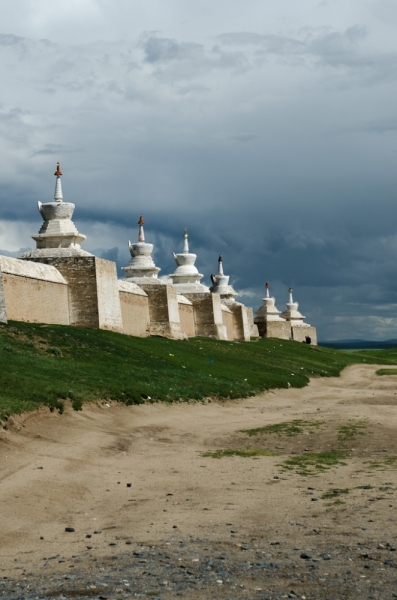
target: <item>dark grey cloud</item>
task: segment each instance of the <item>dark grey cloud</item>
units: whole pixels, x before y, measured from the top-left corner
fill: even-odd
[[[33,155],[38,156],[38,155],[49,156],[54,155],[58,156],[62,154],[62,155],[69,152],[63,148],[61,144],[57,144],[47,143],[44,148],[41,149],[34,152]]]
[[[253,32],[235,32],[219,35],[218,39],[221,44],[228,46],[249,46],[257,49],[255,53],[256,57],[266,57],[272,55],[282,58],[297,66],[304,64],[310,66],[312,62],[318,68],[330,67],[337,70],[348,69],[349,76],[354,74],[356,78],[350,85],[361,83],[365,85],[386,79],[395,79],[397,75],[397,51],[387,52],[369,53],[363,46],[370,33],[366,26],[356,24],[341,31],[336,31],[329,27],[312,28],[306,27],[296,32],[295,37],[271,34],[260,34]]]
[[[145,35],[140,44],[144,52],[144,60],[149,63],[163,63],[178,60],[191,60],[202,59],[204,52],[204,45],[193,43],[179,43],[175,40],[169,39],[160,39],[155,35]]]

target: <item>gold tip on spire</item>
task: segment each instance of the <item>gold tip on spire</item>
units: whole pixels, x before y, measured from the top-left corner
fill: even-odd
[[[143,214],[140,214],[140,220],[138,221],[138,225],[143,225],[145,224],[143,218]]]
[[[187,229],[185,226],[184,231],[183,237],[186,238],[188,237]]]
[[[267,290],[269,287],[269,282],[266,281],[266,282],[265,286]]]
[[[57,162],[57,169],[55,173],[53,174],[56,176],[62,176],[63,174],[60,169],[60,162]]]

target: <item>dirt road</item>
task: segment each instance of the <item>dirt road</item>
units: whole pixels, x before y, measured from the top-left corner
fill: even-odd
[[[12,419],[8,429],[0,431],[0,595],[9,598],[40,598],[75,592],[74,596],[111,598],[126,595],[197,598],[276,598],[280,597],[335,598],[397,597],[396,517],[397,421],[397,376],[376,376],[377,367],[357,365],[346,369],[339,378],[313,379],[307,388],[271,391],[252,398],[224,403],[159,404],[130,407],[115,403],[98,402],[77,413],[68,408],[62,416],[43,409],[37,413]],[[214,458],[203,454],[220,450],[267,451],[268,456]],[[242,431],[283,423],[287,425],[250,436]],[[335,462],[320,463],[317,454],[335,454]],[[117,584],[110,578],[116,570],[128,579]],[[296,458],[313,455],[312,463],[300,463]],[[106,572],[110,582],[97,582]]]

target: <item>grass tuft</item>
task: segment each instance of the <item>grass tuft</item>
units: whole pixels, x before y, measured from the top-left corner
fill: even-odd
[[[331,452],[315,453],[307,453],[297,456],[292,456],[279,465],[284,471],[294,471],[298,474],[303,475],[308,475],[315,474],[316,472],[328,470],[330,467],[338,465],[346,465],[346,463],[341,461],[346,458],[346,453],[339,451],[329,451]]]
[[[376,373],[378,376],[391,375],[397,375],[397,369],[380,369],[376,371]]]
[[[312,422],[301,420],[294,420],[292,421],[269,425],[258,428],[246,430],[241,430],[241,432],[246,433],[251,437],[260,434],[274,434],[292,436],[303,433],[306,429],[312,430],[321,426],[325,422],[323,421]]]
[[[271,456],[278,456],[278,453],[269,450],[257,448],[251,448],[249,449],[221,450],[213,452],[207,452],[202,455],[203,457],[220,458],[234,456],[245,457]]]
[[[363,422],[354,422],[356,423],[345,425],[340,427],[338,433],[338,441],[347,441],[352,439],[358,435],[364,435],[364,431],[361,430],[368,428],[368,424]]]
[[[350,492],[349,488],[342,488],[344,489],[336,488],[332,488],[323,494],[322,497],[324,499],[334,499],[342,495],[347,494]]]

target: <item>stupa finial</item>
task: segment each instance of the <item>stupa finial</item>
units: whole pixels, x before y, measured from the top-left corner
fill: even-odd
[[[57,202],[62,202],[63,200],[62,188],[60,176],[61,178],[62,174],[62,173],[60,169],[60,164],[61,163],[57,162],[57,168],[54,174],[56,177],[56,183],[54,195],[54,200]]]
[[[143,218],[143,214],[140,214],[140,218],[138,222],[139,227],[139,231],[138,242],[145,242],[144,232],[143,228],[144,222]]]
[[[266,291],[266,296],[264,297],[268,298],[270,297],[269,292],[269,283],[267,280],[265,285]]]
[[[223,256],[219,255],[218,262],[218,273],[219,275],[223,275],[224,274],[223,269],[223,264],[222,257]]]
[[[293,299],[292,292],[293,292],[292,287],[289,287],[289,291],[288,289],[289,295],[289,303],[291,304],[293,303]]]
[[[188,236],[187,228],[185,226],[184,230],[184,234],[183,235],[184,239],[184,243],[183,252],[185,253],[189,253]]]

